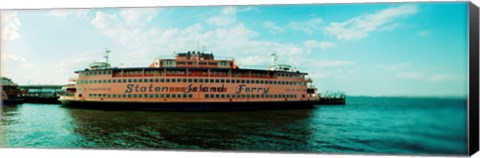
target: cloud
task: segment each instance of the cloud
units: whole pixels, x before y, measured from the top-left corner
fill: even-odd
[[[102,12],[96,12],[96,16],[95,17],[91,22],[94,26],[101,29],[105,29],[114,27],[118,27],[122,24],[119,18],[115,15],[106,14]]]
[[[0,20],[1,26],[1,39],[8,40],[13,40],[17,39],[21,37],[18,31],[21,25],[21,23],[17,15],[17,12],[13,11],[2,11],[1,14],[1,22]]]
[[[386,71],[393,71],[402,69],[407,67],[411,65],[408,63],[398,63],[400,64],[386,65],[377,65],[378,68],[383,70]]]
[[[428,79],[430,81],[438,82],[439,81],[447,81],[455,79],[455,76],[451,74],[445,73],[439,73],[431,75]]]
[[[72,15],[78,17],[86,17],[86,16],[90,9],[52,9],[48,14],[52,16],[58,17],[62,17],[63,18]]]
[[[320,68],[325,68],[338,67],[347,66],[355,64],[355,63],[351,61],[337,60],[321,60],[316,62],[315,67]]]
[[[421,37],[425,37],[431,34],[429,30],[423,30],[418,32],[417,31],[417,35]]]
[[[304,22],[290,22],[289,25],[291,29],[298,30],[302,31],[310,35],[311,35],[316,31],[322,30],[321,29],[320,23],[321,25],[323,21],[321,18],[315,18]]]
[[[224,7],[220,15],[209,18],[205,21],[208,25],[209,24],[217,26],[225,26],[230,25],[236,22],[236,15],[235,17],[236,12],[236,8],[234,7],[228,6],[230,7]]]
[[[256,7],[248,6],[248,7],[241,9],[238,11],[244,12],[248,12],[253,11],[258,13],[262,11],[260,9]]]
[[[398,18],[409,16],[417,13],[418,9],[416,5],[401,5],[401,6],[385,9],[373,14],[369,14],[353,18],[343,22],[333,22],[324,28],[324,31],[328,34],[334,36],[339,40],[358,40],[367,37],[371,32],[376,31],[391,31],[395,29],[401,24],[397,22]]]
[[[216,27],[205,26],[210,25],[208,20],[198,23],[192,24],[184,28],[176,28],[160,29],[155,27],[149,28],[143,27],[133,29],[129,27],[125,20],[120,16],[98,12],[91,23],[114,42],[120,43],[125,51],[121,57],[112,56],[112,60],[122,63],[127,66],[144,66],[155,57],[171,55],[173,51],[179,52],[193,50],[197,50],[197,39],[201,47],[206,46],[207,53],[212,51],[216,57],[234,57],[240,67],[245,68],[267,68],[270,64],[270,54],[276,51],[279,57],[278,63],[282,63],[289,64],[295,67],[300,67],[299,71],[316,74],[324,71],[327,76],[336,77],[343,75],[337,71],[338,69],[355,63],[343,60],[320,60],[313,58],[304,57],[310,49],[325,49],[334,47],[336,44],[329,42],[312,40],[296,43],[282,42],[278,42],[256,39],[261,34],[253,30],[237,20],[231,20],[227,23],[216,22]],[[232,19],[236,19],[235,9],[227,7],[223,9],[221,13],[206,19],[225,16]],[[323,77],[318,75],[313,77]]]
[[[336,45],[335,43],[322,41],[310,40],[306,40],[308,41],[304,41],[304,44],[307,49],[312,49],[316,48],[325,49],[333,47],[337,46]]]
[[[127,9],[123,9],[120,11],[120,15],[127,25],[131,27],[141,27],[150,22],[156,17],[160,10],[159,8],[125,8]]]
[[[286,28],[284,27],[279,26],[275,23],[270,21],[265,21],[263,24],[264,27],[268,29],[269,29],[270,33],[275,34],[283,32],[285,32]]]
[[[418,72],[400,72],[395,75],[398,77],[404,79],[419,79],[423,78],[423,74]]]

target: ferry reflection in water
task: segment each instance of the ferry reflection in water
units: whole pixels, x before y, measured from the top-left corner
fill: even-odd
[[[272,111],[267,111],[219,112],[160,112],[108,111],[76,109],[70,109],[71,116],[75,121],[76,127],[73,131],[80,135],[86,143],[82,147],[111,148],[167,149],[197,149],[264,150],[303,151],[308,148],[307,139],[313,134],[308,122],[311,117],[313,109],[300,110]]]

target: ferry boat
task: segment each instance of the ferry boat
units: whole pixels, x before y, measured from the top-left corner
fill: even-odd
[[[285,64],[275,64],[277,56],[272,54],[272,64],[267,70],[255,69],[241,69],[233,58],[215,58],[213,54],[199,51],[192,51],[177,53],[172,57],[158,57],[147,67],[136,67],[124,68],[112,67],[108,61],[109,50],[106,50],[104,56],[105,62],[93,62],[87,69],[75,71],[78,76],[74,83],[66,86],[64,95],[59,99],[64,106],[76,107],[116,109],[154,109],[177,110],[219,110],[242,109],[270,109],[293,108],[310,108],[317,104],[344,104],[344,99],[322,99],[316,92],[316,88],[310,85],[313,81],[306,77],[307,73],[300,72]]]

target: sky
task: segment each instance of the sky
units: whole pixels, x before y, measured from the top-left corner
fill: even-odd
[[[241,68],[267,69],[271,62],[270,54],[275,52],[279,55],[278,62],[291,65],[300,71],[309,73],[319,91],[345,91],[347,95],[386,96],[466,97],[468,88],[468,59],[467,2],[438,2],[436,3],[390,3],[291,5],[214,6],[192,7],[119,8],[14,10],[2,11],[1,20],[1,75],[10,78],[19,85],[32,84],[68,84],[68,78],[75,77],[74,71],[85,69],[93,61],[103,61],[102,54],[106,48],[111,49],[110,60],[112,65],[120,67],[146,67],[157,57],[172,56],[174,51],[180,52],[198,49],[197,43],[208,52],[213,52],[216,57],[233,57]]]

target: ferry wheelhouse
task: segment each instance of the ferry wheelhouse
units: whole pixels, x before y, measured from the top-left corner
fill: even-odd
[[[235,60],[226,58],[220,59],[215,58],[213,54],[196,51],[178,53],[173,57],[158,57],[147,67],[136,67],[124,68],[112,67],[108,62],[108,50],[105,55],[106,62],[93,62],[88,69],[75,71],[78,75],[75,84],[66,87],[68,93],[60,98],[62,105],[76,107],[107,108],[161,109],[182,110],[214,110],[237,109],[292,108],[302,108],[311,107],[315,104],[320,104],[321,100],[314,87],[308,85],[313,81],[305,77],[307,73],[297,71],[288,65],[275,65],[276,56],[273,54],[272,66],[267,70],[253,69],[242,69],[237,66]]]

